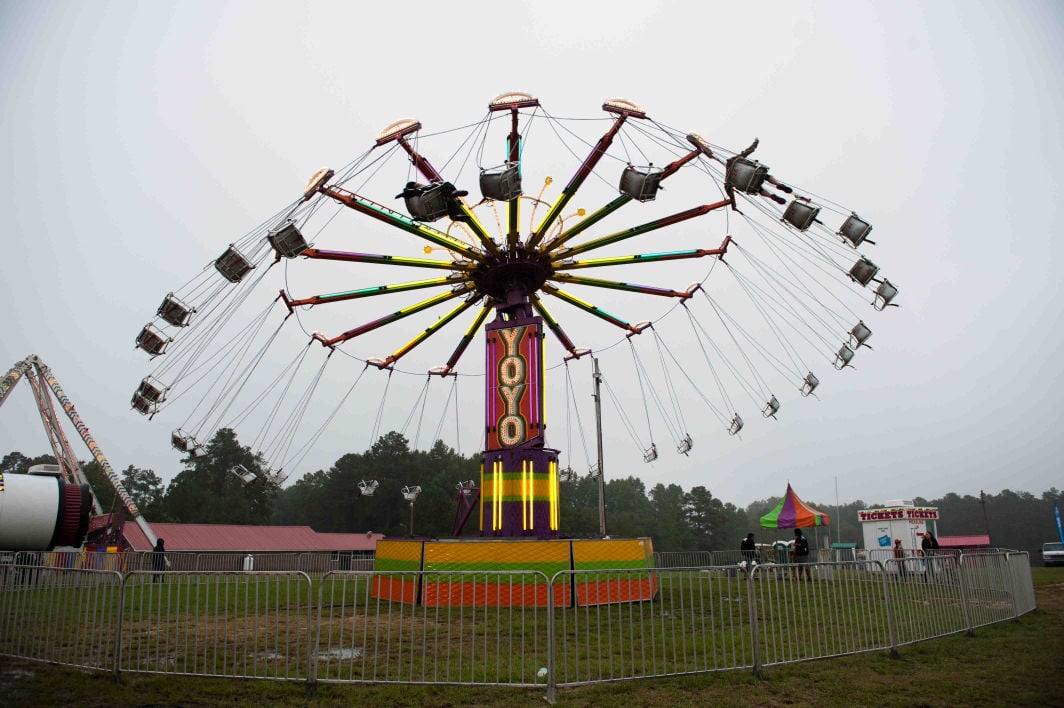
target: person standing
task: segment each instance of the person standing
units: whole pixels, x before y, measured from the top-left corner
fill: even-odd
[[[904,547],[903,549],[901,539],[894,539],[893,556],[898,567],[899,579],[903,581],[907,579],[906,554]]]
[[[798,581],[801,580],[803,573],[807,581],[811,580],[810,570],[808,566],[810,559],[808,542],[799,528],[795,528],[795,538],[793,546],[794,564],[794,580]]]
[[[937,561],[933,558],[937,553],[939,545],[934,535],[929,531],[925,531],[921,544],[921,552],[924,557],[925,575],[925,582],[928,581],[928,575],[934,575],[935,570],[934,566]]]
[[[164,539],[159,538],[154,547],[152,553],[152,569],[157,572],[153,576],[153,583],[157,583],[164,582],[161,572],[165,570],[166,563]]]
[[[740,548],[743,560],[749,565],[757,560],[757,553],[755,541],[755,536],[752,532],[747,534],[746,538],[741,543]]]

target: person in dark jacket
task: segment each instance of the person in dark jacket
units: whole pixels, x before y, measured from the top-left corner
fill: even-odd
[[[808,565],[810,561],[808,541],[804,536],[800,528],[795,528],[795,539],[792,549],[794,565],[793,577],[795,581],[801,581],[803,573],[807,581],[811,581],[811,573]]]
[[[165,550],[164,543],[164,539],[159,538],[154,547],[152,553],[152,559],[151,563],[153,571],[164,571],[166,564]],[[163,577],[161,573],[157,573],[153,575],[153,583],[164,582]]]
[[[757,553],[755,541],[755,536],[752,532],[747,534],[746,538],[741,543],[740,548],[743,559],[747,564],[757,561]]]
[[[925,582],[928,582],[929,576],[933,576],[935,571],[935,565],[938,561],[930,558],[936,555],[939,547],[937,540],[931,531],[926,531],[921,542],[921,550],[924,560],[925,573],[924,578]]]

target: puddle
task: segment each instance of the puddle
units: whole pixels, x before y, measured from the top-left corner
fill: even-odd
[[[338,648],[325,651],[319,652],[318,656],[319,660],[323,660],[327,661],[334,660],[349,660],[360,659],[363,655],[363,651],[361,647],[353,648]]]

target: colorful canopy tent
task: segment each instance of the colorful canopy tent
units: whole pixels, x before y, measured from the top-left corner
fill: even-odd
[[[765,528],[803,528],[830,524],[830,520],[828,515],[804,503],[793,490],[788,482],[786,493],[777,506],[770,512],[760,518],[760,527]]]

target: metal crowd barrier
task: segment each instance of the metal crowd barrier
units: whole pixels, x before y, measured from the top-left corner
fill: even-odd
[[[179,551],[166,551],[165,556],[173,571],[197,571],[201,570],[238,571],[252,570],[280,572],[285,571],[300,571],[313,575],[339,570],[373,570],[373,554],[327,552],[218,552],[214,553]],[[155,557],[152,551],[127,551],[119,553],[76,551],[28,552],[24,551],[12,554],[12,562],[56,568],[111,570],[124,573],[139,570],[153,570]]]
[[[551,684],[563,686],[750,667],[753,659],[749,628],[749,606],[745,575],[731,567],[693,568],[656,569],[652,574],[657,592],[644,602],[611,603],[590,593],[585,602],[555,609]],[[552,586],[582,585],[589,588],[605,584],[609,588],[633,596],[647,579],[648,572],[630,569],[621,571],[566,571],[553,576]]]
[[[65,567],[40,554],[19,554],[18,563],[0,564],[0,654],[118,673],[137,672],[331,682],[543,686],[552,701],[557,687],[739,669],[760,673],[767,666],[873,651],[897,652],[900,646],[1016,618],[1036,608],[1028,554],[1011,552],[865,561],[562,571],[549,578],[539,571],[387,572],[336,570],[313,576],[298,570],[259,570],[260,566],[289,564],[291,554],[255,554],[255,570],[195,570],[180,566],[232,564],[234,553],[215,563],[209,555],[179,557],[166,571],[137,567],[123,571]],[[142,566],[151,559],[126,557],[127,566]]]
[[[524,686],[545,685],[548,665],[549,601],[551,594],[545,574],[536,571],[484,572],[473,571],[388,573],[340,571],[323,575],[319,588],[314,679],[326,682],[356,682],[474,684]]]
[[[312,595],[310,578],[302,572],[135,571],[124,576],[121,589],[120,626],[116,646],[115,675],[123,671],[272,679],[306,679],[311,655]]]
[[[46,567],[35,565],[0,566],[0,654],[78,667],[103,669],[112,663],[119,623],[119,599],[122,576],[114,571],[78,570]]]

